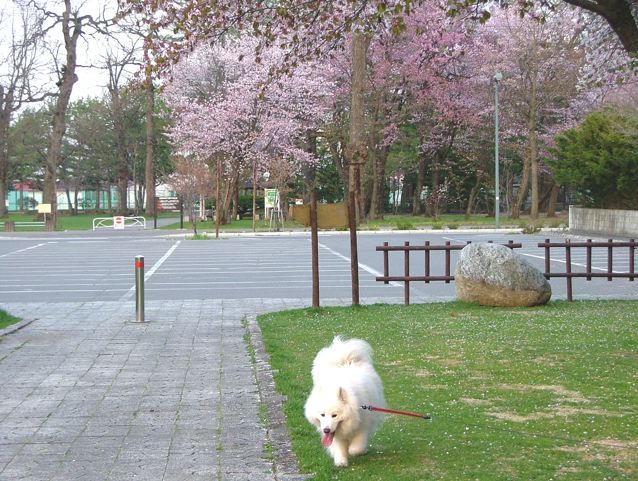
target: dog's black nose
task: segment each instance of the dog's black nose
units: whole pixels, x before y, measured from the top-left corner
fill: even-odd
[[[330,432],[330,428],[324,428],[323,431],[325,434],[329,434]]]

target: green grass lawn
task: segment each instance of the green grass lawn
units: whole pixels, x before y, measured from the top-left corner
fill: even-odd
[[[57,226],[57,231],[74,230],[92,230],[93,226],[93,219],[100,217],[112,217],[112,214],[102,213],[97,214],[88,214],[68,215],[64,214],[58,215]],[[6,218],[0,218],[0,222],[7,220],[11,220],[17,222],[29,222],[37,220],[35,214],[11,214]],[[44,227],[16,227],[17,232],[28,232],[44,231]],[[147,228],[152,228],[153,224],[153,216],[147,218]],[[164,213],[159,216],[174,217],[180,215],[175,213]],[[0,231],[3,229],[0,226]]]
[[[252,219],[244,219],[231,221],[230,224],[220,225],[220,231],[233,231],[252,232]],[[211,219],[204,222],[200,221],[197,222],[197,228],[198,232],[203,231],[215,233],[215,224]],[[262,220],[256,221],[255,228],[258,232],[270,231],[270,222]],[[305,227],[291,219],[284,222],[284,230],[297,229],[302,229]],[[164,226],[161,229],[180,229],[180,222]],[[192,230],[192,226],[190,222],[185,221],[183,224],[184,229]]]
[[[287,396],[285,409],[294,449],[304,473],[314,473],[312,480],[485,480],[634,480],[638,478],[638,302],[591,301],[570,303],[558,301],[541,308],[495,309],[460,303],[296,310],[259,316],[258,320],[268,349],[278,391]],[[310,373],[313,356],[337,334],[366,339],[374,349],[376,367],[384,383],[388,407],[431,414],[433,421],[397,416],[388,417],[373,440],[369,454],[353,459],[349,468],[336,468],[323,450],[317,433],[303,417],[303,406],[311,387]]]
[[[14,317],[2,310],[0,310],[0,329],[3,329],[7,327],[20,321],[20,319]]]
[[[430,228],[434,229],[468,227],[493,227],[495,222],[494,218],[483,215],[474,215],[468,218],[461,214],[444,214],[436,220],[425,216],[393,215],[387,214],[383,220],[371,220],[358,226],[360,230],[369,230],[388,229],[407,230],[423,228]],[[110,217],[110,214],[80,214],[76,215],[58,215],[57,231],[74,230],[92,230],[92,220],[97,217]],[[531,225],[550,227],[567,226],[567,220],[565,216],[553,218],[541,218],[534,222],[530,220],[528,216],[521,216],[520,220],[506,217],[501,217],[501,226],[525,227]],[[220,226],[221,231],[239,231],[248,232],[252,231],[252,219],[248,218]],[[35,221],[35,214],[11,214],[6,218],[0,219],[0,222],[11,220],[18,222]],[[211,220],[197,223],[197,231],[215,232],[215,225]],[[302,229],[305,227],[292,220],[286,220],[283,230]],[[262,220],[256,222],[256,231],[270,231],[269,222]],[[16,231],[43,231],[43,227],[18,227]],[[179,229],[181,223],[177,222],[161,228],[170,230]],[[164,213],[159,216],[178,217],[179,213]],[[153,226],[153,217],[147,217],[147,228]],[[184,229],[191,229],[190,222],[184,222]]]
[[[425,228],[441,229],[444,228],[477,227],[494,227],[495,223],[495,218],[482,214],[473,215],[467,218],[462,214],[444,214],[435,220],[432,217],[404,215],[385,215],[383,220],[370,220],[361,226],[361,228],[371,230],[383,228],[390,228],[402,230]],[[529,216],[523,215],[520,219],[515,219],[505,216],[501,216],[500,221],[501,227],[526,227],[530,225],[535,225],[541,227],[551,227],[556,228],[562,225],[566,226],[568,222],[566,215],[562,215],[554,218],[541,217],[535,221],[530,220]]]
[[[424,216],[398,215],[385,215],[384,220],[370,220],[360,225],[359,230],[375,230],[384,229],[407,230],[425,228],[435,229],[467,227],[494,227],[495,218],[484,215],[474,215],[468,218],[460,214],[444,214],[435,220]],[[525,227],[532,225],[551,227],[567,226],[567,220],[565,216],[553,218],[542,217],[533,223],[528,216],[521,216],[520,220],[506,217],[501,218],[501,227]],[[238,221],[233,221],[229,224],[219,226],[221,231],[252,231],[252,219],[243,219]],[[198,231],[214,232],[215,224],[211,220],[204,222],[198,222],[197,227]],[[267,221],[261,220],[256,222],[256,231],[269,231],[270,227]],[[304,226],[292,220],[285,222],[284,230],[304,228]],[[178,229],[180,224],[176,223],[162,228],[166,229]],[[190,223],[184,222],[184,229],[191,229]]]

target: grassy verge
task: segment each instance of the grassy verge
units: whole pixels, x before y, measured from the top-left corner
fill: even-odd
[[[233,220],[228,224],[219,226],[221,231],[233,231],[252,232],[252,219]],[[197,222],[197,230],[200,231],[215,232],[215,223],[211,220]],[[258,220],[255,225],[256,231],[262,232],[271,230],[269,222]],[[284,222],[284,230],[287,230],[295,228],[303,228],[303,226],[292,220],[288,220]],[[161,227],[170,230],[179,229],[181,224],[179,222]],[[192,229],[190,222],[185,221],[183,224],[184,229]]]
[[[92,230],[93,226],[93,219],[100,217],[112,217],[112,215],[107,213],[99,213],[97,214],[86,214],[70,215],[62,214],[58,215],[56,230],[60,231],[71,230]],[[5,218],[0,218],[0,223],[9,220],[19,222],[31,222],[36,220],[36,214],[11,214]],[[44,231],[44,227],[15,227],[18,232],[39,232]],[[174,217],[180,214],[170,213],[164,213],[158,217]],[[153,216],[147,218],[147,228],[153,226]],[[0,227],[1,232],[3,227]]]
[[[385,215],[384,220],[370,220],[360,225],[358,230],[371,230],[390,229],[399,230],[426,229],[439,229],[448,228],[453,229],[465,227],[487,228],[494,227],[495,219],[484,215],[474,215],[468,218],[460,214],[445,214],[435,220],[424,216],[398,215]],[[568,224],[566,216],[551,218],[542,217],[532,222],[527,215],[519,219],[512,219],[508,217],[501,218],[501,226],[527,228],[532,226],[557,228]],[[228,224],[220,226],[221,231],[252,231],[252,219],[243,219],[238,221],[232,221]],[[204,222],[198,222],[197,226],[198,230],[212,232],[216,229],[213,221],[208,220]],[[283,230],[296,229],[301,229],[305,227],[292,220],[286,220]],[[268,222],[261,220],[256,223],[256,231],[269,231],[270,227]],[[177,223],[161,227],[165,229],[178,229],[181,225]],[[192,228],[188,222],[184,222],[184,228],[189,229]]]
[[[0,329],[3,329],[7,327],[20,321],[20,319],[14,317],[2,310],[0,310]]]
[[[460,303],[297,310],[260,316],[259,321],[271,360],[278,391],[289,397],[285,407],[294,448],[304,472],[315,473],[312,480],[513,480],[629,480],[638,477],[638,393],[636,389],[638,352],[638,302],[555,302],[537,309],[494,309]],[[376,367],[384,383],[388,407],[433,414],[433,422],[396,416],[388,418],[374,438],[369,454],[353,460],[349,468],[335,468],[319,443],[319,436],[303,417],[303,405],[311,387],[310,370],[315,353],[337,334],[365,338],[374,347]]]
[[[494,227],[496,218],[485,215],[473,215],[468,218],[461,214],[444,214],[435,220],[432,217],[404,215],[385,215],[383,220],[370,220],[361,226],[362,229],[372,230],[384,228],[390,228],[400,230],[406,230],[423,228],[440,229],[446,228],[453,229],[463,227]],[[547,227],[556,228],[567,225],[568,221],[566,215],[552,218],[542,217],[533,221],[527,216],[522,216],[518,219],[514,219],[504,216],[500,218],[500,223],[502,227],[519,227],[524,228],[533,225],[540,227]]]
[[[405,230],[429,228],[434,229],[469,227],[494,227],[494,217],[489,217],[485,215],[474,215],[468,218],[460,214],[444,214],[435,220],[424,216],[398,215],[388,215],[382,220],[371,220],[358,226],[360,230],[373,230],[386,229]],[[74,216],[70,215],[58,215],[57,230],[92,230],[92,220],[97,217],[110,217],[110,214],[79,214]],[[528,227],[532,225],[543,227],[558,227],[567,225],[567,220],[565,216],[553,218],[541,218],[535,221],[531,221],[528,216],[521,216],[520,220],[506,217],[501,217],[501,226],[506,227]],[[220,227],[222,231],[235,231],[252,232],[252,219],[236,220]],[[35,220],[35,215],[29,214],[11,214],[6,218],[0,219],[0,221],[11,220],[18,222],[27,222]],[[197,224],[198,231],[215,232],[215,223],[209,220]],[[292,220],[287,220],[284,224],[284,230],[301,229],[305,227]],[[256,222],[256,231],[270,231],[270,223],[261,220]],[[17,231],[42,231],[43,227],[19,227]],[[181,223],[177,222],[160,228],[170,230],[179,229]],[[180,214],[170,213],[160,213],[160,217],[176,217]],[[147,225],[152,227],[153,217],[147,217]],[[191,229],[190,222],[183,222],[184,229]]]

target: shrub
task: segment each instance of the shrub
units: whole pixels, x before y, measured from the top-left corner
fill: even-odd
[[[409,221],[397,221],[397,230],[412,230],[414,229],[414,225]]]

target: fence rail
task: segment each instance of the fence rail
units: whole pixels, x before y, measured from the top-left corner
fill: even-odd
[[[102,217],[94,218],[92,222],[94,230],[106,228],[117,229],[122,229],[134,227],[140,227],[146,230],[146,218],[142,216],[127,217],[121,216],[114,216],[112,217]]]
[[[50,222],[50,226],[47,225],[47,222],[43,221],[5,221],[0,223],[0,227],[2,227],[5,232],[13,232],[19,228],[27,228],[40,227],[46,230],[53,230],[53,225],[51,220]]]
[[[614,242],[612,238],[605,242],[594,242],[590,239],[584,242],[572,242],[568,239],[563,242],[551,242],[547,238],[544,242],[538,243],[538,247],[544,248],[545,256],[545,270],[544,274],[547,279],[551,279],[553,277],[566,279],[567,287],[567,297],[569,301],[573,301],[573,278],[585,278],[588,282],[594,278],[606,278],[609,282],[616,278],[627,278],[632,282],[638,275],[635,271],[635,250],[638,245],[633,238],[628,241],[622,241]],[[565,272],[551,272],[551,248],[565,248]],[[615,249],[625,248],[628,249],[628,272],[618,272],[613,269],[614,258],[613,254]],[[601,249],[606,249],[607,253],[607,264],[606,271],[602,272],[593,272],[592,261],[593,248]],[[585,272],[573,272],[572,253],[572,249],[585,249],[586,255]]]
[[[563,242],[551,242],[547,238],[544,242],[538,243],[538,247],[544,249],[545,276],[548,280],[552,278],[565,278],[567,285],[567,297],[568,301],[573,301],[573,278],[584,278],[589,281],[595,278],[606,278],[610,282],[615,278],[626,278],[633,282],[638,276],[635,267],[635,251],[638,245],[634,239],[614,242],[611,238],[606,242],[593,242],[590,238],[583,242],[573,242],[567,239]],[[410,302],[410,282],[421,282],[428,283],[438,281],[449,283],[455,279],[451,272],[451,252],[462,249],[471,242],[464,244],[452,244],[448,241],[443,245],[431,245],[429,241],[425,241],[423,245],[411,245],[408,241],[401,245],[390,246],[387,241],[381,246],[377,246],[375,250],[383,252],[383,276],[376,277],[376,281],[381,281],[387,284],[391,282],[404,282],[404,302],[407,306]],[[404,252],[403,269],[403,275],[389,275],[389,252]],[[410,252],[424,251],[424,275],[410,275]],[[551,257],[552,249],[561,248],[565,249],[565,272],[551,272]],[[443,275],[431,275],[431,255],[432,251],[443,251],[445,256]],[[624,249],[628,254],[628,269],[625,273],[614,270],[614,253]],[[607,253],[607,264],[605,269],[592,266],[593,249],[605,249]],[[572,262],[572,254],[574,249],[585,249],[585,265]],[[521,248],[522,244],[509,240],[507,244],[501,244],[511,249]],[[583,267],[584,271],[574,271],[574,267]],[[616,263],[621,260],[616,256]],[[603,272],[594,272],[598,270]]]
[[[385,241],[382,246],[377,246],[375,251],[382,251],[384,268],[383,276],[376,277],[376,281],[381,281],[385,284],[392,282],[404,282],[404,304],[408,305],[410,302],[410,282],[422,282],[427,283],[439,281],[449,283],[455,279],[451,272],[451,252],[463,249],[466,245],[470,244],[469,240],[466,244],[453,244],[449,241],[446,241],[445,245],[431,245],[429,241],[425,241],[423,245],[412,245],[406,241],[403,245],[395,246],[391,246]],[[396,251],[404,252],[404,272],[402,276],[389,276],[389,252]],[[424,276],[415,276],[410,274],[410,253],[416,251],[424,251]],[[431,275],[431,251],[443,251],[445,256],[444,269],[444,275]],[[522,244],[509,240],[504,246],[511,248],[509,249],[521,248]]]

